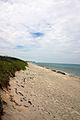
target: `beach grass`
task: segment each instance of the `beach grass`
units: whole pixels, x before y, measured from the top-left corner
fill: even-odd
[[[15,77],[15,73],[16,71],[25,70],[25,66],[27,66],[27,62],[21,60],[16,58],[8,57],[2,57],[1,55],[0,60],[0,88],[5,87],[7,88],[9,84],[9,81],[10,77]]]
[[[24,61],[16,58],[3,56],[0,56],[0,89],[7,88],[8,88],[9,84],[10,77],[15,77],[15,73],[16,71],[25,70],[26,68],[26,66],[28,66],[27,62]],[[2,106],[2,99],[0,95],[0,114],[2,114],[2,108],[3,104]]]

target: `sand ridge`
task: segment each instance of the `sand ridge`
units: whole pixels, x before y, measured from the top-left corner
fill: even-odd
[[[5,107],[4,112],[5,110],[5,115],[3,116],[3,120],[80,120],[80,80],[79,78],[69,77],[68,75],[64,75],[56,73],[50,70],[36,65],[31,63],[29,63],[29,67],[24,71],[16,72],[16,74],[15,78],[12,78],[11,77],[9,90],[4,92],[3,95],[4,100],[8,103],[7,104]]]

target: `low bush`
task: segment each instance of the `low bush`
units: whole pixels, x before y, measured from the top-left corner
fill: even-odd
[[[6,88],[8,88],[9,84],[10,77],[15,77],[15,73],[16,71],[25,70],[26,68],[26,66],[28,66],[27,62],[21,60],[16,58],[3,56],[0,56],[0,87],[1,89]],[[0,117],[1,117],[3,110],[3,108],[2,99],[0,95]]]

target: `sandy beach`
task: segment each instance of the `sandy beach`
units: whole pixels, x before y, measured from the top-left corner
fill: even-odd
[[[2,115],[2,120],[80,120],[80,78],[75,77],[71,77],[67,75],[63,75],[59,73],[54,72],[49,69],[44,68],[31,63],[27,63],[29,64],[29,68],[28,66],[25,71],[22,71],[16,72],[16,74],[14,78],[11,78],[10,82],[10,86],[8,90],[3,91],[2,94],[4,101],[8,104],[4,105],[4,111],[5,113],[3,117]]]

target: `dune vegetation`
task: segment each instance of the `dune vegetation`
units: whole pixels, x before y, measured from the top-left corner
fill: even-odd
[[[15,73],[16,71],[25,70],[26,68],[26,66],[28,66],[27,62],[24,61],[16,58],[4,56],[0,56],[0,89],[7,88],[8,88],[9,84],[10,77],[15,77]],[[0,117],[2,113],[3,114],[2,110],[3,112],[3,105],[1,104],[3,104],[1,96],[0,97]]]

